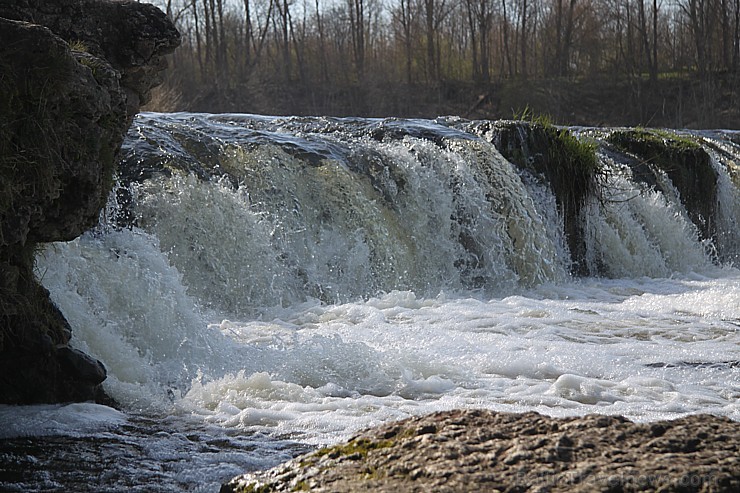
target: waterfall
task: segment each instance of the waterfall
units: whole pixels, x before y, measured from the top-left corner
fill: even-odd
[[[102,361],[109,372],[104,391],[120,404],[119,412],[95,404],[0,410],[12,423],[3,436],[19,436],[18,470],[36,471],[44,488],[54,481],[68,490],[99,483],[100,476],[127,479],[132,489],[153,491],[179,484],[211,490],[246,468],[266,468],[317,445],[334,443],[378,423],[441,410],[480,408],[561,416],[610,413],[643,422],[705,412],[740,420],[740,271],[736,268],[740,257],[740,133],[726,131],[680,132],[650,129],[571,129],[516,122],[473,122],[455,118],[424,120],[270,117],[249,115],[145,114],[137,116],[124,145],[117,186],[98,227],[73,241],[49,245],[37,255],[37,275],[73,328],[71,345]],[[68,478],[69,449],[102,465],[72,484]],[[61,473],[29,453],[28,440],[60,459]]]
[[[531,139],[528,125],[511,124],[517,140],[529,139],[528,147],[505,147],[495,127],[453,119],[430,121],[258,117],[246,115],[145,114],[138,117],[125,144],[118,188],[99,228],[72,242],[53,245],[38,256],[38,274],[75,329],[73,344],[103,361],[109,369],[108,389],[120,402],[132,406],[168,406],[214,379],[254,380],[267,367],[286,381],[364,389],[374,394],[388,394],[398,388],[427,388],[432,371],[410,374],[364,347],[330,336],[309,337],[296,346],[294,327],[326,323],[334,314],[314,315],[314,306],[351,306],[355,303],[423,308],[429,299],[435,306],[447,299],[505,300],[517,296],[548,296],[586,275],[614,279],[669,278],[675,275],[703,275],[718,265],[730,265],[738,259],[738,146],[724,133],[693,135],[707,152],[717,180],[714,215],[699,223],[670,174],[635,154],[618,150],[608,141],[609,130],[579,130],[573,133],[592,144],[598,170],[593,189],[565,215],[561,194],[570,177],[560,177],[557,188],[550,180],[559,170],[541,171],[549,140]],[[362,362],[356,369],[336,367],[329,378],[311,368],[333,368],[338,363],[325,358],[338,348]],[[247,319],[258,325],[244,332]],[[376,368],[368,378],[366,365]]]
[[[466,122],[449,118],[435,121],[260,117],[244,115],[149,115],[139,117],[127,143],[122,175],[129,185],[128,212],[134,225],[155,236],[172,265],[181,273],[190,293],[208,306],[239,314],[254,314],[262,306],[287,306],[314,298],[329,303],[345,302],[395,290],[409,290],[425,297],[441,292],[477,291],[485,295],[499,295],[547,282],[559,282],[569,278],[572,259],[554,191],[545,178],[504,158],[491,137],[483,138]],[[713,239],[702,238],[665,171],[654,170],[659,186],[635,178],[633,169],[610,153],[598,151],[602,179],[597,193],[583,202],[580,217],[584,241],[585,263],[589,273],[614,277],[660,276],[700,269],[714,257],[725,263],[737,257],[738,190],[731,180],[728,162],[736,162],[739,153],[724,148],[723,155],[711,150],[721,195],[716,219],[718,235]],[[530,160],[536,150],[524,148],[520,150]],[[518,127],[519,139],[527,127]]]
[[[132,184],[129,207],[137,226],[155,235],[174,266],[182,273],[190,293],[221,310],[250,314],[258,307],[295,304],[313,297],[329,303],[344,302],[395,290],[409,290],[431,297],[442,291],[479,291],[488,295],[567,278],[569,259],[563,239],[561,220],[553,210],[552,192],[507,161],[492,144],[466,133],[428,122],[422,133],[411,126],[395,128],[401,134],[378,139],[349,125],[348,129],[308,133],[313,122],[286,136],[284,128],[265,129],[261,119],[224,122],[180,117],[144,117],[137,130],[148,136],[129,142],[129,163],[145,153],[152,160],[149,138],[165,142],[157,157],[175,169]]]

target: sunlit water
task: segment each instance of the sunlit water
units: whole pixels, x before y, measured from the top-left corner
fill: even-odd
[[[718,246],[702,242],[676,199],[633,182],[625,169],[615,162],[601,200],[590,205],[585,220],[588,262],[605,270],[603,277],[571,278],[561,226],[550,191],[506,162],[489,143],[428,122],[408,122],[409,127],[425,125],[449,139],[441,146],[420,135],[380,141],[340,130],[315,129],[322,122],[253,120],[241,116],[221,117],[143,115],[129,136],[129,154],[145,141],[165,158],[216,162],[237,180],[204,180],[178,174],[146,180],[133,191],[137,228],[101,227],[72,242],[50,246],[38,258],[38,274],[74,328],[73,345],[103,361],[110,373],[104,389],[122,405],[120,411],[94,404],[0,408],[0,490],[13,491],[218,491],[219,484],[244,471],[268,467],[311,448],[345,439],[358,430],[391,420],[451,408],[486,408],[503,411],[536,411],[553,416],[617,413],[638,421],[669,419],[692,413],[711,413],[740,420],[740,271],[730,265],[738,254],[738,191],[728,164],[736,148],[715,156],[722,184]],[[326,150],[318,164],[285,152],[286,143]],[[350,160],[368,159],[371,172],[352,170]],[[496,162],[496,172],[482,180],[482,163]],[[208,142],[209,152],[194,148],[193,142]]]

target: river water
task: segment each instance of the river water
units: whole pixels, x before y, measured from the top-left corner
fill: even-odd
[[[583,209],[587,277],[572,277],[570,256],[552,193],[542,181],[507,162],[487,139],[470,132],[457,120],[431,121],[272,118],[243,115],[143,114],[136,119],[124,148],[124,167],[133,165],[144,174],[113,197],[99,227],[72,242],[50,245],[37,259],[38,275],[74,328],[72,345],[102,360],[109,372],[104,388],[120,405],[118,410],[92,403],[0,408],[0,491],[218,491],[219,485],[237,474],[271,466],[316,447],[345,439],[363,428],[432,411],[456,408],[486,408],[504,411],[537,411],[548,415],[621,414],[638,421],[669,419],[693,413],[711,413],[740,420],[740,269],[740,236],[739,147],[723,132],[700,134],[719,175],[715,241],[701,240],[674,188],[646,186],[610,153],[599,153],[606,171],[598,197]],[[120,212],[116,198],[126,197],[127,227],[111,225]],[[163,163],[175,172],[158,173]]]

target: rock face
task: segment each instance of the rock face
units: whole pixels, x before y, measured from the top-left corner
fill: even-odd
[[[635,176],[644,179],[648,184],[657,188],[662,188],[659,178],[660,173],[664,173],[669,177],[692,221],[697,227],[703,239],[713,239],[716,235],[716,226],[714,220],[717,201],[717,171],[712,167],[710,155],[696,142],[687,137],[666,131],[639,129],[618,130],[610,134],[607,140],[620,150],[636,157],[641,168],[635,169]]]
[[[733,492],[740,491],[740,423],[711,415],[697,415],[669,421],[637,425],[624,418],[592,415],[580,418],[554,419],[534,413],[515,414],[476,410],[458,410],[438,413],[388,424],[361,434],[346,443],[302,456],[272,470],[238,477],[222,487],[221,493],[309,491],[322,492],[518,492]]]
[[[153,6],[132,1],[74,0],[22,0],[1,2],[0,11],[0,402],[23,403],[94,399],[99,384],[106,378],[102,364],[67,346],[72,329],[35,278],[32,267],[38,243],[71,240],[95,225],[111,188],[117,156],[126,131],[140,105],[148,100],[150,89],[158,83],[157,73],[167,65],[162,60],[179,44],[179,34],[161,11]]]
[[[556,197],[558,209],[563,218],[564,230],[571,256],[573,274],[578,275],[596,274],[589,273],[583,260],[586,252],[583,224],[582,211],[587,200],[596,196],[597,182],[600,171],[595,152],[596,146],[579,140],[567,129],[560,129],[548,123],[517,121],[495,121],[478,123],[473,130],[492,142],[507,159],[521,169],[527,170],[551,188]]]

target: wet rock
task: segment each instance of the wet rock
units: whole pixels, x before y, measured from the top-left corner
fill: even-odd
[[[119,73],[121,87],[124,92],[127,113],[130,119],[139,111],[139,107],[149,101],[151,89],[161,83],[160,74],[167,65],[165,56],[173,51],[180,44],[180,35],[174,26],[156,6],[131,0],[16,0],[0,4],[0,17],[23,21],[44,26],[73,46],[92,55],[108,64]]]
[[[687,492],[740,492],[740,423],[716,416],[698,415],[658,423],[636,424],[624,418],[592,415],[579,418],[554,419],[535,413],[513,414],[479,410],[455,410],[404,420],[364,432],[345,443],[302,456],[270,470],[237,477],[222,487],[220,492],[281,492],[309,490],[319,492],[481,492],[630,492],[634,491]]]
[[[606,139],[619,149],[637,158],[640,165],[650,171],[655,177],[645,182],[661,189],[666,193],[670,193],[660,179],[660,174],[664,173],[670,178],[671,186],[675,187],[688,214],[704,239],[714,239],[716,235],[715,217],[717,200],[717,172],[712,166],[709,154],[695,141],[690,138],[667,130],[645,129],[626,129],[612,132]],[[646,176],[645,172],[637,171],[636,176]]]
[[[66,348],[72,330],[32,272],[38,243],[71,240],[95,225],[112,187],[115,166],[122,141],[140,104],[148,99],[150,89],[159,82],[157,75],[164,66],[163,57],[177,46],[180,36],[162,12],[151,5],[130,1],[78,0],[21,0],[0,2],[0,220],[0,402],[19,403],[85,400],[94,395],[101,380],[101,364]]]
[[[571,255],[573,273],[577,275],[596,274],[587,272],[585,260],[585,239],[582,227],[583,221],[582,210],[588,199],[597,197],[597,187],[600,171],[594,144],[586,140],[579,140],[568,128],[559,128],[547,122],[511,121],[502,120],[471,123],[471,131],[479,134],[494,144],[504,157],[519,168],[527,171],[551,188],[556,197],[558,209],[563,218],[565,235]]]
[[[76,349],[67,346],[57,347],[57,355],[63,370],[77,378],[77,380],[94,384],[98,384],[103,382],[107,375],[105,367],[97,360]]]

